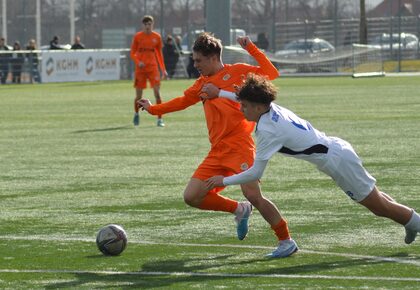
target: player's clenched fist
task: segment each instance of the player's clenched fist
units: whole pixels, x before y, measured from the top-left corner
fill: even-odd
[[[220,90],[218,87],[211,83],[208,83],[203,85],[200,96],[203,99],[212,99],[218,97]]]
[[[238,44],[241,45],[241,46],[244,50],[248,44],[252,42],[248,36],[244,36],[242,37],[238,37],[237,40]]]

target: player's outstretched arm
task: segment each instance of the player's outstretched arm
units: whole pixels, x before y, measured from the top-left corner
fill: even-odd
[[[186,108],[195,104],[201,100],[198,96],[181,96],[160,104],[152,105],[148,99],[142,99],[138,101],[138,103],[142,109],[148,111],[152,115],[160,115],[169,113],[186,109]]]
[[[259,180],[262,176],[269,160],[255,160],[253,166],[247,170],[242,172],[241,173],[226,177],[222,176],[214,176],[206,180],[206,185],[209,189],[209,190],[215,187],[221,186],[225,186],[239,184],[244,184],[250,182]]]
[[[238,37],[237,40],[238,44],[243,48],[248,51],[249,54],[258,62],[259,66],[254,72],[259,75],[267,76],[270,80],[274,80],[279,76],[279,72],[276,68],[262,51],[257,48],[257,47],[251,40],[247,35],[243,37]]]

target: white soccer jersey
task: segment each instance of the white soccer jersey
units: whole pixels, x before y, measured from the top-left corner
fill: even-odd
[[[223,178],[224,185],[243,184],[261,178],[269,159],[277,152],[282,153],[286,156],[294,157],[308,161],[316,165],[318,169],[333,178],[336,183],[348,196],[357,201],[363,200],[372,190],[376,181],[364,168],[361,161],[350,144],[344,140],[334,137],[329,137],[316,129],[307,121],[299,117],[291,111],[271,102],[270,110],[261,116],[257,124],[255,134],[257,146],[255,162],[253,166],[249,169],[239,174]]]
[[[312,127],[309,122],[299,117],[291,111],[271,102],[270,110],[261,116],[257,124],[255,134],[257,145],[256,160],[269,160],[275,153],[279,152],[288,156],[292,156],[297,158],[306,160],[321,167],[326,162],[326,154],[328,150],[328,144],[332,142],[325,134]]]

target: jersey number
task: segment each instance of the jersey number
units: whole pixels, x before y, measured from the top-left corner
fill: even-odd
[[[288,116],[290,122],[296,127],[303,130],[307,131],[311,129],[311,125],[306,121],[302,120],[298,118],[297,120],[294,120],[290,117],[292,116]],[[305,124],[302,123],[304,122]]]

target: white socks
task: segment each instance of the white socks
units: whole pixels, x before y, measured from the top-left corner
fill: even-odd
[[[412,216],[409,221],[405,226],[406,229],[413,230],[419,232],[420,232],[420,215],[413,210],[412,211]]]

